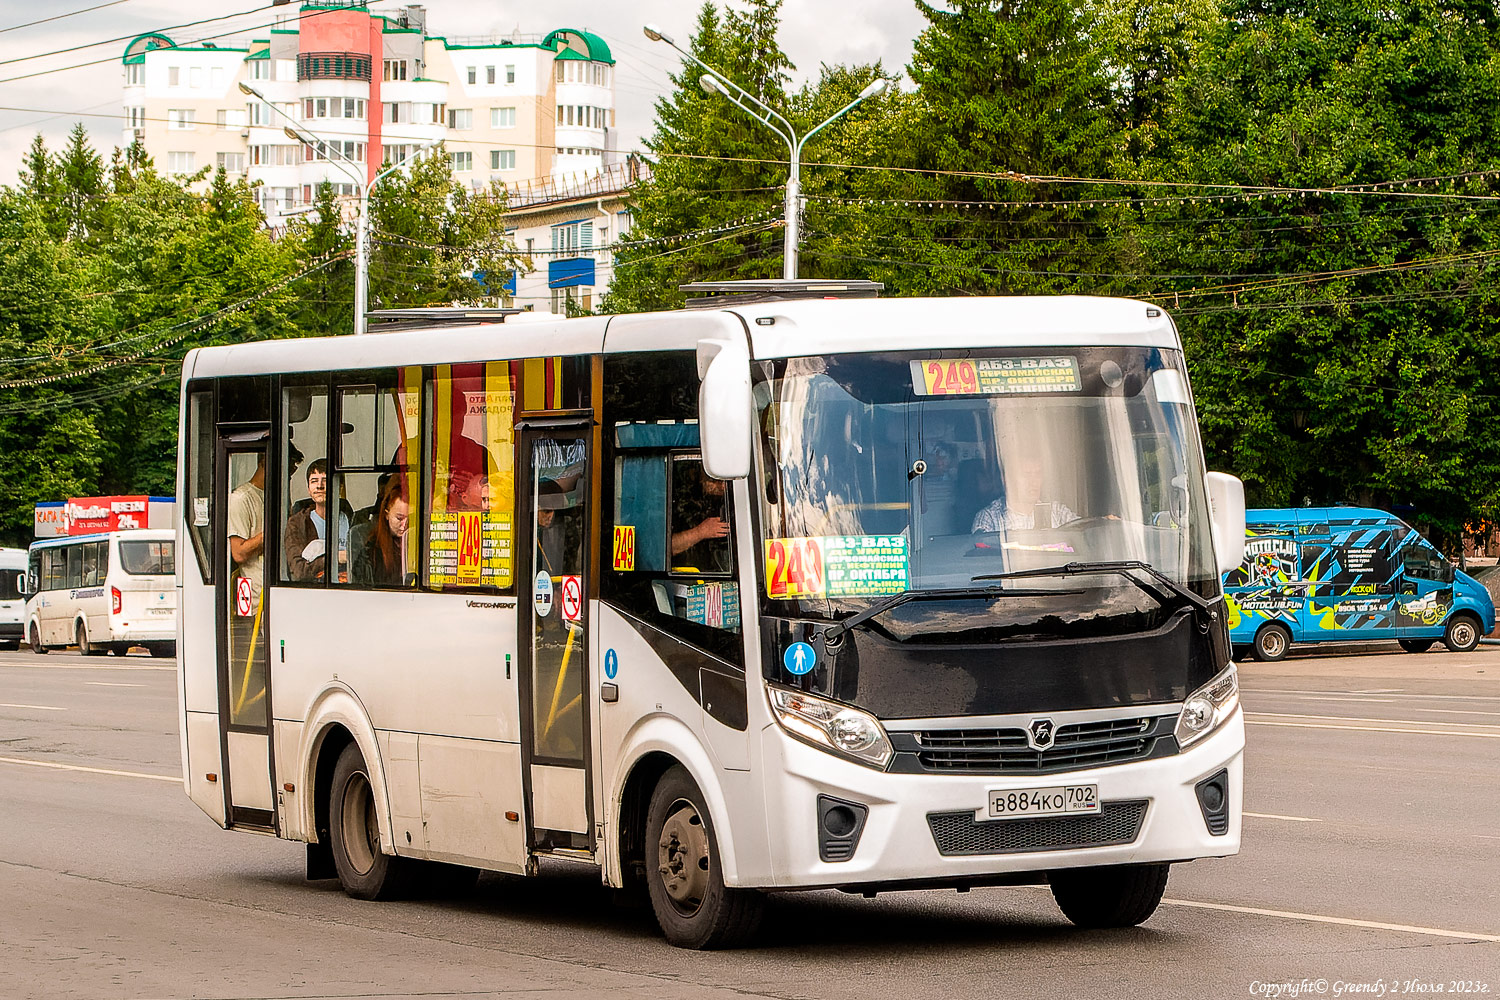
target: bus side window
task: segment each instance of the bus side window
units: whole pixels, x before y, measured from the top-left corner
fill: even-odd
[[[76,545],[70,545],[65,549],[66,555],[66,576],[64,582],[64,586],[69,589],[79,589],[82,585],[82,546]]]
[[[332,491],[347,501],[352,510],[348,574],[337,577],[335,582],[361,588],[410,587],[417,582],[418,534],[409,529],[418,520],[421,478],[420,409],[421,369],[413,368],[360,374],[360,384],[341,386],[338,391],[339,420],[338,457]]]
[[[280,438],[282,474],[280,516],[283,527],[281,552],[276,555],[282,582],[324,585],[327,563],[324,550],[330,544],[313,516],[321,502],[322,524],[330,523],[329,509],[339,510],[339,506],[330,498],[327,463],[328,393],[319,376],[318,384],[286,385],[283,379],[282,416],[286,430]],[[342,512],[339,538],[346,542],[348,533],[348,512]]]

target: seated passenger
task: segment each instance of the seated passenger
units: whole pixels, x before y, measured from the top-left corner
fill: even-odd
[[[405,576],[404,538],[409,528],[409,504],[399,477],[391,476],[383,485],[371,519],[352,528],[349,548],[353,554],[352,578],[355,584],[371,586],[401,586]]]
[[[705,572],[722,572],[730,569],[731,544],[728,540],[731,530],[726,503],[728,482],[709,477],[699,462],[681,463],[695,467],[697,475],[691,479],[674,471],[674,488],[672,519],[671,551],[674,565],[683,568],[688,567]]]
[[[324,580],[327,570],[326,556],[328,545],[326,521],[328,480],[326,459],[318,459],[309,466],[307,474],[307,488],[312,505],[291,515],[286,525],[284,546],[289,578],[294,581]],[[337,519],[336,540],[337,571],[342,581],[347,573],[350,525],[348,516],[340,509]]]

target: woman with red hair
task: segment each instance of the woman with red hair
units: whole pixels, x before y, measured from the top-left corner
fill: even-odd
[[[365,527],[367,531],[354,542],[356,553],[353,565],[353,578],[356,585],[399,586],[404,583],[405,565],[403,541],[409,527],[409,503],[404,484],[404,476],[397,474],[387,480],[381,490],[374,515]]]

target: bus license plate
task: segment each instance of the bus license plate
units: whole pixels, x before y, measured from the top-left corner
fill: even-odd
[[[988,793],[988,816],[992,819],[1009,819],[1030,817],[1096,813],[1100,811],[1097,785],[1087,784],[1028,789],[992,790]]]

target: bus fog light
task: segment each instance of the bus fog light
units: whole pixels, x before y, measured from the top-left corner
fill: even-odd
[[[1227,668],[1187,698],[1177,721],[1174,734],[1180,747],[1185,748],[1222,726],[1233,714],[1238,704],[1238,688],[1236,667],[1231,663]]]
[[[802,692],[772,687],[769,692],[772,708],[779,724],[790,734],[810,743],[868,765],[884,768],[894,753],[879,721],[865,712]]]

